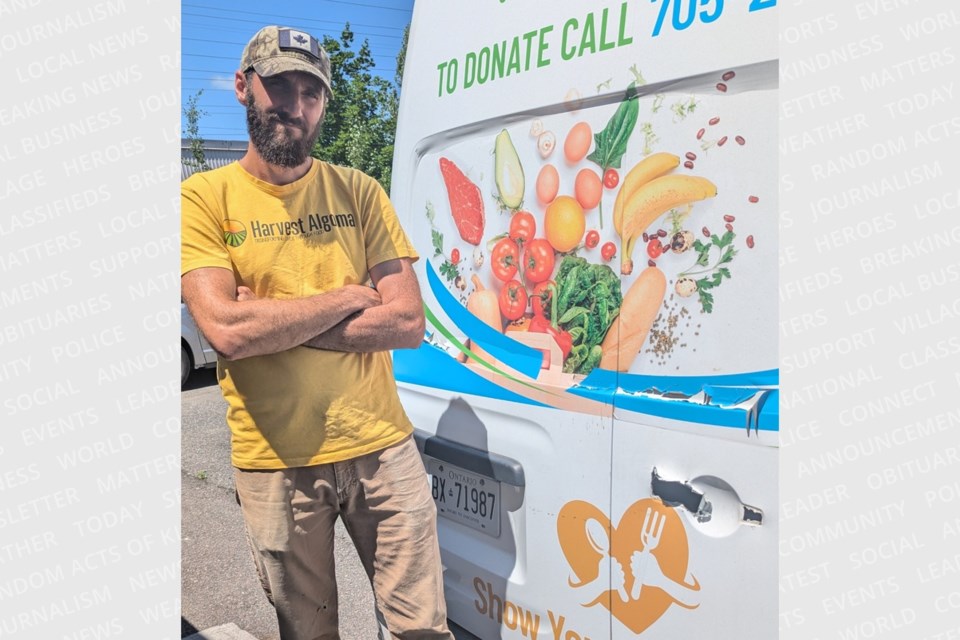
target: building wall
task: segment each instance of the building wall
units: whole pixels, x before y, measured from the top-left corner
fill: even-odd
[[[248,145],[248,141],[229,141],[205,140],[203,145],[206,161],[210,169],[218,168],[240,159],[246,151]],[[190,141],[182,138],[181,147],[181,181],[185,179],[198,170],[194,165],[195,161],[190,149]]]

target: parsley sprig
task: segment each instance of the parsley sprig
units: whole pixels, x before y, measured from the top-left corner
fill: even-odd
[[[691,277],[703,274],[710,274],[695,280],[700,304],[704,313],[712,313],[714,299],[711,290],[719,286],[724,279],[728,279],[732,277],[728,268],[722,265],[729,264],[738,252],[732,244],[736,236],[734,232],[728,230],[723,236],[711,235],[710,242],[706,243],[698,239],[693,243],[693,248],[697,253],[697,260],[691,268],[681,273],[677,277]],[[720,258],[711,266],[711,253],[715,248]],[[700,270],[695,267],[706,267]]]

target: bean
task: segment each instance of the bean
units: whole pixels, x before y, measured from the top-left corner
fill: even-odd
[[[745,140],[741,135],[740,137],[739,135],[735,137],[735,141],[741,146],[745,144]]]
[[[724,136],[718,140],[717,145],[719,146],[723,146],[727,140],[727,136]]]
[[[694,163],[691,161],[688,160],[684,162],[684,164],[685,168],[692,169],[694,168]]]
[[[709,125],[715,125],[719,123],[720,119],[719,117],[713,117],[715,118],[711,118],[708,122]]]
[[[746,243],[749,249],[754,247],[754,239],[752,235],[748,235],[746,239]]]
[[[652,259],[648,259],[648,266],[651,267],[656,267],[656,261],[655,263]]]
[[[692,161],[696,160],[697,158],[696,154],[692,152],[687,152],[685,155],[686,158]]]
[[[725,93],[727,89],[727,85],[721,82],[722,83],[717,83],[716,88],[720,91]]]
[[[699,141],[703,136],[705,132],[705,128],[701,128],[698,132],[696,136],[696,137]]]
[[[727,214],[723,216],[723,219],[727,222],[734,222],[736,218],[732,215]]]
[[[731,70],[723,74],[722,79],[724,81],[728,81],[735,77],[735,72]]]
[[[647,243],[649,240],[649,235],[645,232],[643,232],[642,237],[644,243]]]
[[[703,227],[702,230],[702,232],[704,236],[709,238],[711,234],[710,233],[709,229],[707,227]]]
[[[732,224],[728,223],[724,226],[727,230],[728,231],[733,232],[733,228]]]
[[[757,203],[759,200],[760,199],[756,196],[751,195],[748,199],[750,203]]]
[[[659,229],[657,232],[657,236],[663,238],[664,236],[665,238],[667,234],[666,230],[662,229]]]

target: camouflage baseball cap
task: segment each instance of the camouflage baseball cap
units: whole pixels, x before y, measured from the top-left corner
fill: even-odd
[[[267,77],[280,73],[292,71],[300,71],[308,73],[318,78],[332,95],[329,57],[316,38],[305,32],[285,27],[275,26],[267,26],[260,30],[246,45],[241,58],[240,68],[243,73],[252,68],[261,76]]]

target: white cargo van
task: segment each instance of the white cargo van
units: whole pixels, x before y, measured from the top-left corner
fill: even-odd
[[[414,424],[437,502],[449,617],[481,638],[712,638],[776,638],[778,614],[778,334],[777,1],[663,0],[646,1],[416,0],[407,54],[392,180],[392,199],[422,258],[417,265],[428,318],[428,335],[421,349],[395,352],[394,364],[403,402]]]

